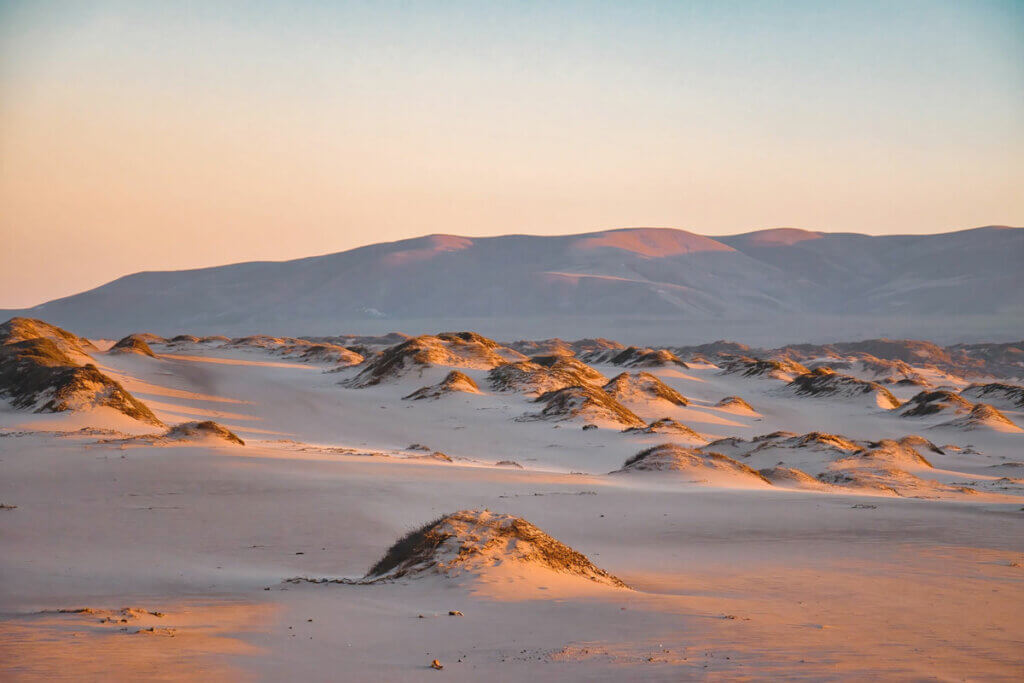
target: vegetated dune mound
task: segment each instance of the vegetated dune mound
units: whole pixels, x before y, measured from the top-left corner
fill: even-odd
[[[514,342],[508,344],[508,347],[528,356],[542,355],[575,356],[576,351],[569,342],[559,338],[553,338],[542,340],[521,340]]]
[[[624,367],[659,367],[676,366],[686,368],[686,364],[672,352],[666,349],[654,349],[631,346],[624,349],[604,349],[587,352],[583,355],[584,360],[593,363],[604,363]]]
[[[421,388],[402,398],[411,400],[436,399],[455,393],[480,394],[479,387],[473,379],[459,371],[453,370],[439,383]]]
[[[917,387],[923,389],[927,389],[933,386],[930,382],[924,379],[916,378],[904,378],[891,383],[895,386],[900,387]]]
[[[191,421],[172,426],[162,433],[129,436],[121,435],[115,438],[100,439],[98,443],[105,444],[140,445],[165,446],[186,443],[213,445],[228,443],[245,446],[245,442],[236,434],[226,427],[214,421]]]
[[[707,446],[708,449],[723,453],[732,456],[742,456],[753,450],[763,443],[769,443],[783,439],[799,436],[795,433],[781,430],[772,433],[757,436],[747,439],[740,437],[727,437],[710,442]]]
[[[741,414],[760,415],[746,400],[738,396],[727,396],[716,403],[715,407],[734,413]]]
[[[562,421],[580,419],[589,423],[611,425],[622,427],[645,427],[646,423],[624,406],[619,403],[600,388],[584,385],[567,387],[542,394],[534,400],[545,405],[539,413],[530,413],[516,419],[523,421],[539,420]]]
[[[730,437],[709,443],[705,448],[709,450],[719,451],[738,457],[748,458],[755,455],[770,453],[773,457],[777,455],[777,449],[808,451],[836,456],[842,456],[862,450],[864,446],[843,436],[821,432],[811,432],[801,435],[785,431],[756,436],[749,440],[736,437]]]
[[[689,401],[681,394],[661,381],[658,377],[646,372],[630,373],[624,371],[604,385],[603,389],[616,400],[625,403],[635,403],[666,402],[671,405],[682,406],[689,406]]]
[[[612,474],[647,472],[667,472],[683,474],[692,477],[694,482],[717,484],[743,484],[770,485],[769,481],[757,471],[723,454],[693,449],[674,443],[665,443],[644,450],[626,460],[622,468]]]
[[[1001,383],[989,383],[987,384],[973,384],[962,390],[959,394],[976,402],[981,401],[999,408],[1010,409],[1024,408],[1024,387]]]
[[[531,570],[540,569],[620,588],[627,587],[620,579],[597,567],[585,556],[555,539],[524,519],[512,515],[495,513],[487,510],[464,510],[443,516],[407,534],[390,547],[384,557],[371,568],[362,581],[371,583],[402,578],[438,575],[450,578],[481,575],[498,566]]]
[[[672,349],[676,354],[688,362],[691,360],[699,358],[705,361],[726,359],[733,357],[746,357],[750,355],[752,350],[749,346],[741,343],[725,340],[718,340],[713,342],[704,344],[679,347]]]
[[[364,356],[344,346],[326,342],[315,342],[304,339],[287,337],[275,337],[264,335],[255,335],[233,339],[223,345],[227,348],[260,349],[282,357],[291,358],[304,362],[329,364],[341,368],[349,367],[363,362]]]
[[[899,444],[910,447],[914,449],[923,456],[925,452],[930,452],[935,454],[944,455],[944,450],[929,440],[918,435],[907,435],[898,440]],[[885,440],[877,442],[868,442],[867,448],[879,448]]]
[[[782,488],[787,488],[811,490],[822,490],[830,488],[830,485],[799,469],[785,466],[779,465],[773,467],[757,470],[762,476],[775,486]]]
[[[928,383],[919,371],[904,361],[877,358],[868,354],[861,354],[858,360],[852,364],[854,372],[862,374],[864,378],[870,378],[884,383],[893,384],[912,381],[922,383]]]
[[[774,353],[798,356],[811,371],[820,367],[827,367],[845,374],[859,378],[890,384],[909,379],[924,381],[923,376],[913,367],[904,361],[878,358],[866,353],[855,353],[851,355],[842,356],[835,353],[830,353],[827,359],[808,360],[802,353],[792,353],[789,349]]]
[[[91,353],[97,352],[98,348],[88,340],[58,327],[37,319],[14,317],[0,325],[0,344],[10,344],[37,339],[46,339],[52,342],[60,351],[74,359],[79,365],[91,360]]]
[[[137,333],[128,336],[133,336],[149,344],[162,344],[167,343],[168,340],[164,337],[153,333],[144,332],[142,333]]]
[[[854,455],[862,461],[883,462],[897,466],[932,468],[933,466],[918,449],[924,447],[929,447],[929,450],[939,450],[932,443],[918,436],[910,436],[900,440],[884,439],[877,442],[870,442],[865,449]]]
[[[573,341],[569,343],[577,355],[583,354],[587,354],[599,351],[608,351],[621,350],[627,347],[623,344],[616,341],[599,337],[597,338],[586,338]]]
[[[934,498],[977,494],[976,490],[962,486],[950,485],[920,477],[908,470],[927,471],[933,467],[919,450],[923,448],[942,453],[935,445],[919,436],[909,436],[899,440],[884,439],[878,442],[869,443],[864,450],[851,456],[834,461],[819,475],[819,479],[832,485],[871,490],[877,493],[908,497]]]
[[[530,361],[548,369],[551,373],[560,374],[576,379],[581,383],[597,386],[601,386],[608,381],[607,377],[587,364],[574,357],[555,354],[557,355],[537,355],[530,357]]]
[[[226,336],[220,335],[214,335],[199,337],[188,334],[180,334],[161,342],[154,340],[147,340],[149,344],[162,343],[174,347],[179,347],[193,345],[222,345],[229,344],[232,340]]]
[[[599,387],[608,381],[606,377],[589,366],[572,357],[552,356],[544,356],[525,361],[506,363],[491,370],[488,375],[488,383],[494,391],[513,391],[535,396],[571,386],[592,386]]]
[[[990,405],[983,403],[977,403],[968,414],[932,427],[932,429],[956,429],[966,431],[983,430],[1008,433],[1015,433],[1024,431],[999,410]]]
[[[662,418],[651,422],[643,427],[632,427],[624,429],[622,433],[635,434],[669,434],[687,438],[696,442],[707,443],[707,439],[691,428],[671,418]]]
[[[898,409],[898,414],[902,417],[922,417],[943,414],[962,414],[970,411],[973,405],[958,394],[947,390],[938,390],[920,392],[911,398]]]
[[[133,334],[125,337],[118,341],[109,351],[111,353],[134,354],[152,357],[156,358],[156,355],[141,334]]]
[[[932,468],[931,464],[917,449],[913,443],[921,437],[911,437],[900,441],[884,440],[871,444],[871,447],[848,458],[840,459],[830,464],[826,470],[819,475],[819,479],[827,483],[844,487],[866,489],[881,493],[907,497],[947,497],[952,495],[975,494],[975,490],[960,486],[953,486],[922,478],[908,470],[925,471]]]
[[[792,381],[795,377],[809,372],[806,367],[794,361],[783,359],[779,360],[773,359],[757,359],[746,357],[739,357],[725,360],[720,364],[722,374],[737,374],[748,377],[761,377],[788,381]]]
[[[241,445],[245,445],[244,441],[233,432],[225,427],[213,421],[194,421],[177,425],[168,430],[162,438],[166,440],[179,441],[204,441],[209,440],[224,441]]]
[[[934,443],[920,436],[910,435],[898,440],[856,441],[839,435],[816,432],[798,435],[787,432],[777,432],[744,440],[733,437],[706,444],[701,451],[723,451],[743,460],[758,461],[763,465],[759,472],[774,484],[782,487],[823,490],[838,487],[863,490],[875,494],[927,497],[945,497],[972,494],[972,490],[920,478],[914,473],[933,469],[923,452],[944,453]]]
[[[307,336],[302,338],[315,343],[326,343],[350,348],[355,347],[362,347],[369,349],[379,350],[402,343],[412,338],[410,335],[398,332],[390,332],[383,335],[350,335],[328,336]]]
[[[786,387],[793,395],[805,397],[842,398],[868,398],[872,404],[884,409],[892,409],[900,406],[899,400],[886,388],[880,384],[840,374],[826,368],[819,369],[800,375],[792,380]]]
[[[9,341],[12,337],[19,338],[26,328],[17,329],[19,334],[0,336],[0,395],[8,399],[13,407],[43,412],[82,411],[102,407],[111,408],[133,419],[159,426],[164,425],[145,404],[135,398],[116,381],[99,371],[94,364],[81,362],[84,348],[71,333],[43,323],[29,328],[44,332],[49,336]]]
[[[936,497],[939,493],[947,491],[952,492],[951,488],[937,482],[923,479],[911,473],[896,467],[887,467],[865,466],[860,463],[853,463],[853,467],[846,463],[838,463],[835,467],[818,476],[821,481],[828,484],[853,489],[861,489],[876,493],[905,497]]]
[[[1024,340],[1007,343],[987,343],[954,345],[945,349],[955,362],[974,370],[976,374],[986,374],[1004,377],[1024,378]]]
[[[494,341],[472,332],[459,332],[415,337],[384,350],[378,355],[365,363],[359,375],[342,383],[347,386],[358,388],[372,386],[397,379],[411,372],[420,372],[431,367],[451,367],[489,370],[506,363],[526,360],[525,356]]]
[[[348,367],[360,364],[364,361],[364,355],[342,346],[323,343],[316,343],[306,346],[300,347],[294,351],[302,362],[332,364],[337,367]]]

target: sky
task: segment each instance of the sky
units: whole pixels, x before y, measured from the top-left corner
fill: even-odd
[[[689,2],[257,2],[69,2],[0,0],[0,308],[24,307],[90,288],[132,272],[295,258],[432,233],[480,236],[514,233],[562,234],[631,226],[675,227],[717,236],[779,226],[870,234],[942,232],[991,224],[1024,226],[1024,1]]]

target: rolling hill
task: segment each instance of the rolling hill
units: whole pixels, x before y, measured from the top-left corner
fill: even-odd
[[[433,320],[438,329],[459,328],[454,320],[482,320],[475,328],[499,336],[512,319],[516,328],[537,335],[564,332],[566,321],[602,320],[601,329],[642,329],[626,320],[655,320],[659,335],[649,335],[648,343],[668,343],[678,329],[706,341],[723,329],[740,336],[730,324],[745,324],[772,339],[802,325],[804,340],[828,316],[864,320],[863,336],[928,334],[915,320],[941,319],[943,329],[956,329],[955,317],[972,316],[971,331],[956,341],[972,341],[1024,321],[1024,268],[1024,228],[988,227],[937,235],[875,236],[777,229],[713,238],[681,230],[637,228],[564,236],[516,235],[482,238],[436,235],[368,246],[333,254],[282,262],[253,262],[184,271],[144,272],[122,277],[101,287],[24,310],[0,312],[2,318],[18,315],[42,318],[93,335],[121,335],[144,330],[161,334],[249,333],[333,334],[350,329],[375,333],[403,327],[413,320]],[[848,328],[835,336],[859,334]]]

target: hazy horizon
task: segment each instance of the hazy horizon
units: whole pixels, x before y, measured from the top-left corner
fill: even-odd
[[[162,4],[115,2],[0,2],[0,296],[0,308],[28,307],[144,270],[176,270],[255,260],[285,260],[424,235],[572,234],[634,225],[675,227],[714,237],[785,225],[816,231],[876,234],[945,232],[993,224],[1024,226],[1024,5],[1015,2],[787,3],[704,2],[451,4],[349,3]]]
[[[298,260],[339,253],[377,244],[383,244],[434,236],[455,236],[474,240],[495,238],[524,236],[547,237],[571,236],[623,230],[678,230],[714,238],[721,238],[745,234],[775,230],[806,230],[789,226],[780,226],[776,228],[760,228],[739,233],[721,234],[704,233],[666,226],[627,226],[567,233],[559,232],[544,233],[516,232],[493,234],[426,233],[418,235],[403,236],[393,240],[383,240],[358,244],[343,250],[331,252],[303,254],[279,258],[255,258],[240,260],[232,260],[216,263],[204,263],[175,268],[169,267],[157,267],[133,270],[108,277],[92,286],[88,286],[56,296],[22,305],[4,305],[0,300],[0,309],[15,310],[31,308],[52,301],[71,296],[140,272],[176,272],[260,262],[281,262]],[[1022,229],[1022,227],[996,224],[923,234],[941,235],[975,229],[990,228]],[[859,233],[822,230],[808,231],[826,235],[855,234],[871,235],[871,233]],[[910,236],[915,233],[884,233],[883,236]]]

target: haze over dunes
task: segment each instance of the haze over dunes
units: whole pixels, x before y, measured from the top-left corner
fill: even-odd
[[[194,271],[141,273],[116,280],[100,288],[22,311],[93,334],[127,334],[143,328],[158,333],[227,333],[338,334],[345,327],[389,331],[408,324],[458,327],[469,318],[480,328],[511,335],[518,329],[535,334],[560,334],[576,326],[654,338],[638,340],[665,344],[683,332],[689,338],[707,340],[731,324],[746,325],[743,333],[771,343],[794,341],[795,329],[838,329],[820,324],[820,320],[847,318],[870,330],[881,328],[902,336],[938,326],[955,341],[1015,334],[1013,322],[1024,316],[1024,270],[1024,229],[991,227],[938,235],[883,236],[765,231],[715,239],[679,230],[637,228],[552,237],[517,235],[481,239],[435,235],[294,261],[246,263]]]

